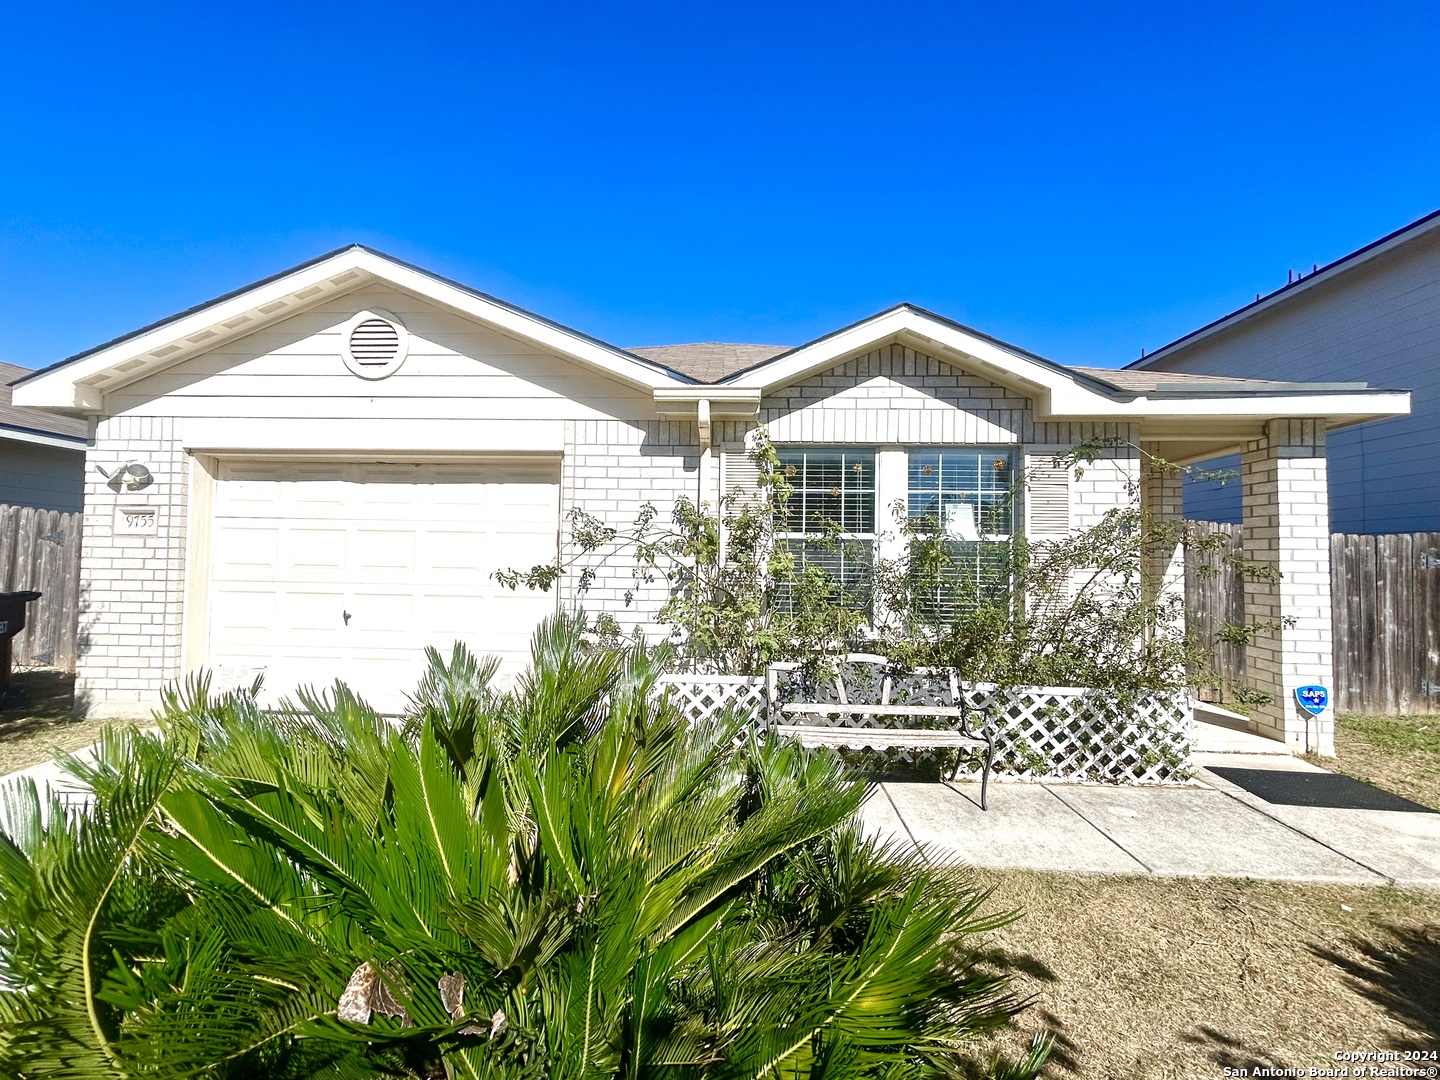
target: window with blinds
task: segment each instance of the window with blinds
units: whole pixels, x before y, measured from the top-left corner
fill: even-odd
[[[914,572],[920,613],[937,624],[985,607],[1008,605],[1011,596],[1013,540],[1017,525],[1017,485],[1015,452],[1008,448],[988,449],[928,449],[911,451],[908,457],[907,509],[912,524],[942,541],[948,564],[938,568],[916,564]]]
[[[777,535],[795,557],[799,571],[816,568],[840,590],[847,604],[869,608],[876,527],[876,482],[874,449],[796,447],[777,450],[778,469],[790,494],[776,506]],[[792,588],[781,585],[777,590],[777,602],[788,610],[797,602]]]

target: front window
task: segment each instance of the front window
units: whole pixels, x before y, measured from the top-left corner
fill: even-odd
[[[1010,449],[914,449],[909,453],[907,507],[910,523],[924,534],[941,540],[943,556],[939,565],[928,563],[917,568],[920,613],[930,620],[945,621],[983,607],[1007,604],[1011,588],[1010,557],[1016,517],[1015,452]]]
[[[803,574],[808,566],[819,569],[842,593],[848,604],[868,609],[876,525],[875,451],[871,449],[836,448],[778,448],[778,467],[790,493],[777,512],[777,531],[796,561],[797,574]],[[776,600],[787,610],[795,604],[793,590],[782,585]]]

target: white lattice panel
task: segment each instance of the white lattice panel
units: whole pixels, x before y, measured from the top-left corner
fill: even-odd
[[[765,686],[763,677],[735,675],[679,674],[661,677],[659,684],[669,690],[673,702],[694,722],[706,719],[730,705],[749,714],[753,720],[759,720],[765,701]]]
[[[1078,688],[1013,687],[1003,688],[978,684],[963,688],[979,722],[996,735],[995,773],[1010,778],[1028,780],[1091,780],[1138,784],[1183,783],[1193,778],[1194,735],[1188,694],[1182,692],[1129,694]],[[978,764],[970,769],[963,758],[959,775],[978,774]]]
[[[1188,695],[1181,693],[1118,694],[1108,691],[1059,687],[1001,687],[973,683],[963,687],[974,727],[984,727],[996,734],[995,776],[1023,780],[1083,780],[1137,784],[1182,783],[1192,779],[1194,740]],[[748,711],[758,720],[766,703],[763,677],[693,674],[665,676],[660,683],[669,688],[676,703],[695,721],[731,704]],[[964,754],[958,775],[978,775],[978,756]],[[866,721],[841,716],[817,722],[850,727]],[[933,756],[929,751],[894,751],[913,760]],[[948,694],[948,686],[935,688],[935,694]]]

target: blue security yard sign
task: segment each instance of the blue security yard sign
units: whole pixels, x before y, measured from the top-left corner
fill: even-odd
[[[1296,699],[1300,708],[1311,715],[1318,716],[1325,711],[1329,703],[1329,692],[1326,687],[1319,685],[1305,685],[1297,688],[1295,692]]]

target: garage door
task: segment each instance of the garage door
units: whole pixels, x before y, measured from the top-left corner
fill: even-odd
[[[532,630],[555,606],[554,594],[506,590],[490,577],[495,569],[531,566],[555,557],[559,516],[557,464],[383,464],[222,462],[214,503],[209,651],[210,665],[232,680],[263,669],[269,701],[303,684],[326,685],[341,678],[382,711],[400,711],[422,672],[427,644],[447,653],[455,640],[465,641],[475,652],[499,654],[507,676],[525,667]]]

